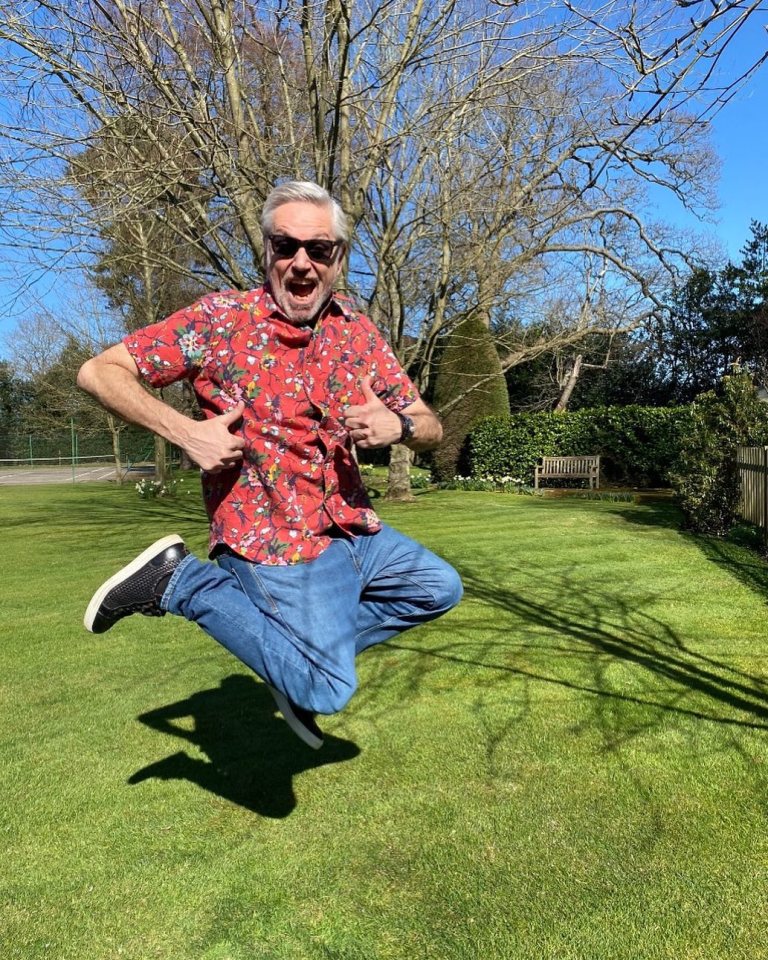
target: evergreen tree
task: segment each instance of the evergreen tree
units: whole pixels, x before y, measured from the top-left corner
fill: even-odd
[[[590,369],[586,376],[582,376],[576,387],[569,409],[574,410],[597,407],[638,405],[651,407],[666,406],[674,403],[669,383],[655,361],[653,346],[648,337],[636,335],[620,335],[615,338],[610,346],[610,354],[606,357],[606,347],[602,347],[603,364]]]
[[[734,294],[734,281],[740,271],[729,263],[723,270],[717,271],[704,267],[694,270],[682,286],[674,290],[671,300],[671,307],[659,329],[657,363],[661,376],[668,383],[671,401],[678,403],[688,403],[701,393],[716,388],[731,366],[742,356],[743,348],[740,339],[740,304]]]
[[[10,364],[5,361],[0,361],[0,458],[14,458],[19,456],[18,444],[27,408],[33,403],[34,393],[30,384],[18,376]]]
[[[741,252],[740,263],[729,262],[720,270],[702,267],[693,271],[684,284],[673,291],[669,309],[657,332],[655,356],[658,372],[667,383],[671,402],[687,403],[703,392],[716,389],[735,363],[741,364],[750,370],[762,385],[768,384],[768,226],[754,220],[750,226],[751,236]]]
[[[733,270],[734,295],[739,308],[736,320],[740,336],[741,359],[747,363],[763,386],[768,386],[768,225],[752,220],[750,238],[741,252],[742,258],[741,264]]]
[[[444,436],[442,444],[433,454],[433,469],[438,480],[447,480],[464,469],[465,442],[469,432],[476,422],[486,416],[508,416],[510,411],[507,389],[501,365],[491,332],[478,315],[472,315],[458,325],[448,339],[437,366],[435,381],[434,405],[443,422]]]

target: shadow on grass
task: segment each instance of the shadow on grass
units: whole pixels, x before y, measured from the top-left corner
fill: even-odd
[[[609,504],[609,511],[618,515],[627,523],[640,526],[651,527],[661,527],[680,531],[682,520],[682,513],[673,500],[667,499],[654,500],[650,499],[636,504],[629,509],[623,509],[620,504],[613,505]]]
[[[282,818],[290,814],[296,805],[292,777],[308,769],[352,759],[361,752],[353,742],[326,735],[324,745],[317,752],[303,744],[276,713],[274,701],[266,686],[247,676],[233,675],[222,680],[220,687],[198,692],[186,699],[142,714],[137,719],[152,729],[181,739],[195,746],[207,756],[208,760],[193,757],[181,750],[134,773],[127,783],[136,784],[149,779],[185,779],[219,796],[265,817]]]
[[[765,559],[758,551],[760,547],[758,541],[749,542],[742,538],[737,541],[731,538],[721,540],[710,537],[695,537],[696,543],[705,557],[751,590],[768,603],[768,564]]]
[[[645,599],[631,604],[617,594],[597,589],[585,590],[583,582],[570,583],[566,575],[542,588],[540,580],[528,595],[494,583],[468,572],[462,573],[467,597],[479,600],[495,611],[493,618],[483,617],[483,640],[473,641],[471,622],[466,627],[467,640],[426,649],[400,641],[387,645],[443,660],[567,688],[620,702],[735,726],[768,729],[768,685],[764,679],[691,649],[670,626],[644,612]],[[615,743],[648,723],[640,717],[616,719]],[[617,663],[637,668],[628,680],[626,673],[617,679],[611,670]],[[511,641],[510,632],[514,631],[523,639]],[[415,663],[412,669],[417,673],[425,668]],[[418,683],[416,673],[411,682]]]
[[[199,491],[192,496],[178,496],[149,500],[130,497],[120,498],[113,497],[108,500],[98,500],[84,501],[79,505],[81,514],[86,515],[88,520],[97,520],[108,524],[137,522],[142,523],[152,520],[163,526],[177,522],[191,522],[207,524],[207,520]]]
[[[72,529],[79,531],[94,525],[102,525],[106,531],[122,527],[146,527],[153,523],[157,525],[158,537],[169,532],[168,527],[177,524],[202,524],[205,530],[207,520],[199,491],[193,494],[152,500],[141,500],[129,491],[113,488],[107,489],[81,486],[70,489],[40,487],[30,491],[22,490],[23,502],[13,501],[1,487],[4,494],[4,507],[10,505],[3,518],[3,528],[41,526],[48,531]]]
[[[746,527],[737,527],[725,538],[699,535],[685,530],[682,525],[682,514],[673,502],[644,504],[643,509],[630,512],[622,511],[621,515],[628,523],[646,526],[666,527],[680,531],[680,535],[689,539],[698,547],[705,557],[768,602],[768,565],[758,531]]]

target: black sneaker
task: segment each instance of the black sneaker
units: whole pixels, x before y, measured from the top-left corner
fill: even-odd
[[[310,747],[317,750],[323,745],[324,741],[322,732],[315,722],[315,714],[294,704],[282,693],[271,685],[267,685],[275,700],[278,709],[293,732]]]
[[[94,633],[104,633],[123,617],[136,613],[151,616],[162,616],[166,613],[160,606],[160,601],[173,572],[188,552],[182,539],[176,535],[171,535],[157,541],[103,584],[95,593],[88,606],[84,619],[86,629]]]

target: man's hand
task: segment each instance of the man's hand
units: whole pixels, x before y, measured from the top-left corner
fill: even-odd
[[[382,402],[372,389],[370,376],[366,376],[362,381],[361,388],[365,402],[361,405],[353,405],[347,409],[344,419],[344,423],[353,442],[362,448],[369,449],[387,447],[397,442],[401,436],[402,426],[399,417]]]
[[[241,400],[237,406],[223,414],[203,421],[190,421],[182,446],[195,463],[208,473],[217,473],[239,464],[242,459],[245,442],[243,438],[230,432],[230,427],[241,419],[246,405]]]

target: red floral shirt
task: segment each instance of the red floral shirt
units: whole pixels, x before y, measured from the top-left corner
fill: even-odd
[[[216,474],[202,473],[203,496],[211,523],[210,549],[222,543],[241,556],[263,564],[282,565],[315,559],[330,543],[328,532],[333,524],[352,534],[372,534],[380,529],[352,453],[352,443],[340,419],[349,405],[364,403],[360,381],[370,373],[373,389],[392,410],[399,411],[419,398],[416,389],[371,321],[353,310],[347,301],[335,295],[314,327],[293,326],[283,317],[266,287],[246,292],[231,291],[209,295],[162,321],[128,335],[123,341],[138,365],[141,376],[151,386],[160,387],[185,378],[191,381],[200,407],[208,418],[219,415],[243,400],[247,406],[238,429],[245,441],[242,465]]]

